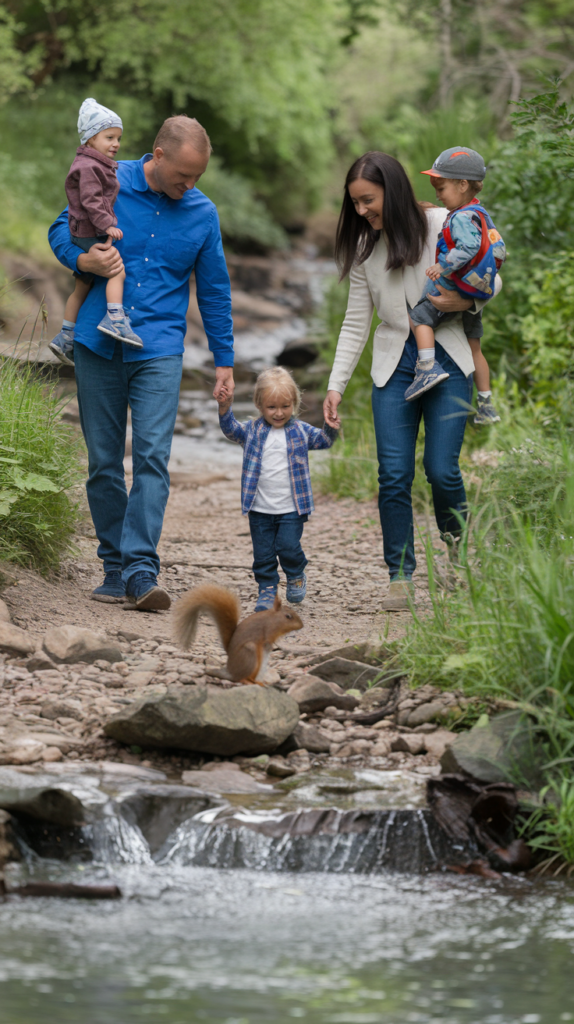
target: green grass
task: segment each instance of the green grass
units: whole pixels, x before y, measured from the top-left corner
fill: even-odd
[[[83,444],[75,431],[60,419],[61,403],[55,385],[42,378],[30,363],[5,357],[0,360],[0,558],[34,567],[42,571],[56,567],[62,555],[70,546],[78,514],[78,499],[74,491],[82,476],[81,450]]]

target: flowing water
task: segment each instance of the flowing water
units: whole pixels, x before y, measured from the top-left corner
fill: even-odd
[[[207,1021],[217,1024],[283,1024],[299,1018],[309,1024],[402,1024],[408,1022],[452,1024],[551,1024],[574,1019],[574,987],[571,968],[574,949],[574,888],[562,883],[533,884],[523,880],[492,882],[436,874],[424,877],[297,874],[158,865],[116,866],[112,873],[124,893],[122,901],[105,903],[12,897],[0,907],[0,1024],[129,1024],[146,1021],[173,1024]],[[102,869],[53,867],[52,876],[87,880],[101,877]]]

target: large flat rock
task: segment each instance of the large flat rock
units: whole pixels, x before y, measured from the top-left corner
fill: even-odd
[[[193,686],[170,691],[165,695],[145,697],[123,709],[109,720],[104,729],[106,735],[126,744],[166,748],[182,749],[227,756],[239,754],[256,755],[273,751],[292,733],[299,719],[299,708],[295,700],[282,692],[253,685],[247,685],[227,690],[220,690],[214,687]]]

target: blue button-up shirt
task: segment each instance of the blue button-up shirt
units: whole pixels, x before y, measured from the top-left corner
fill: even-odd
[[[325,424],[322,430],[292,416],[285,427],[289,473],[292,496],[299,515],[309,514],[314,511],[314,506],[309,468],[308,451],[313,450],[330,448],[338,436],[338,431]],[[220,427],[228,439],[242,445],[244,449],[241,490],[242,494],[242,511],[245,515],[251,510],[254,503],[261,471],[263,451],[266,439],[272,426],[262,417],[243,423],[238,422],[231,408],[220,417]]]
[[[138,161],[120,161],[117,173],[121,188],[114,208],[124,238],[115,244],[125,263],[124,303],[133,328],[143,341],[143,350],[121,345],[124,361],[134,361],[183,353],[191,271],[195,270],[198,303],[215,366],[233,366],[233,331],[229,277],[223,251],[218,216],[214,204],[196,188],[187,191],[179,201],[149,189],[142,166],[152,155],[148,154]],[[112,358],[116,342],[96,328],[106,311],[106,278],[96,276],[92,287],[80,310],[74,339],[105,358]],[[81,250],[71,242],[66,209],[49,229],[49,240],[57,259],[71,270],[76,270]]]

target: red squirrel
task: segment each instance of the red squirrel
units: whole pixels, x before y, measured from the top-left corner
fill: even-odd
[[[265,674],[273,644],[279,637],[303,627],[303,622],[297,613],[288,608],[283,608],[280,598],[276,595],[273,608],[251,614],[240,622],[240,604],[238,598],[228,590],[214,585],[207,584],[195,588],[182,596],[173,609],[174,633],[176,640],[184,650],[189,649],[195,637],[198,619],[202,613],[210,615],[216,624],[227,655],[227,670],[232,681],[265,685]]]

